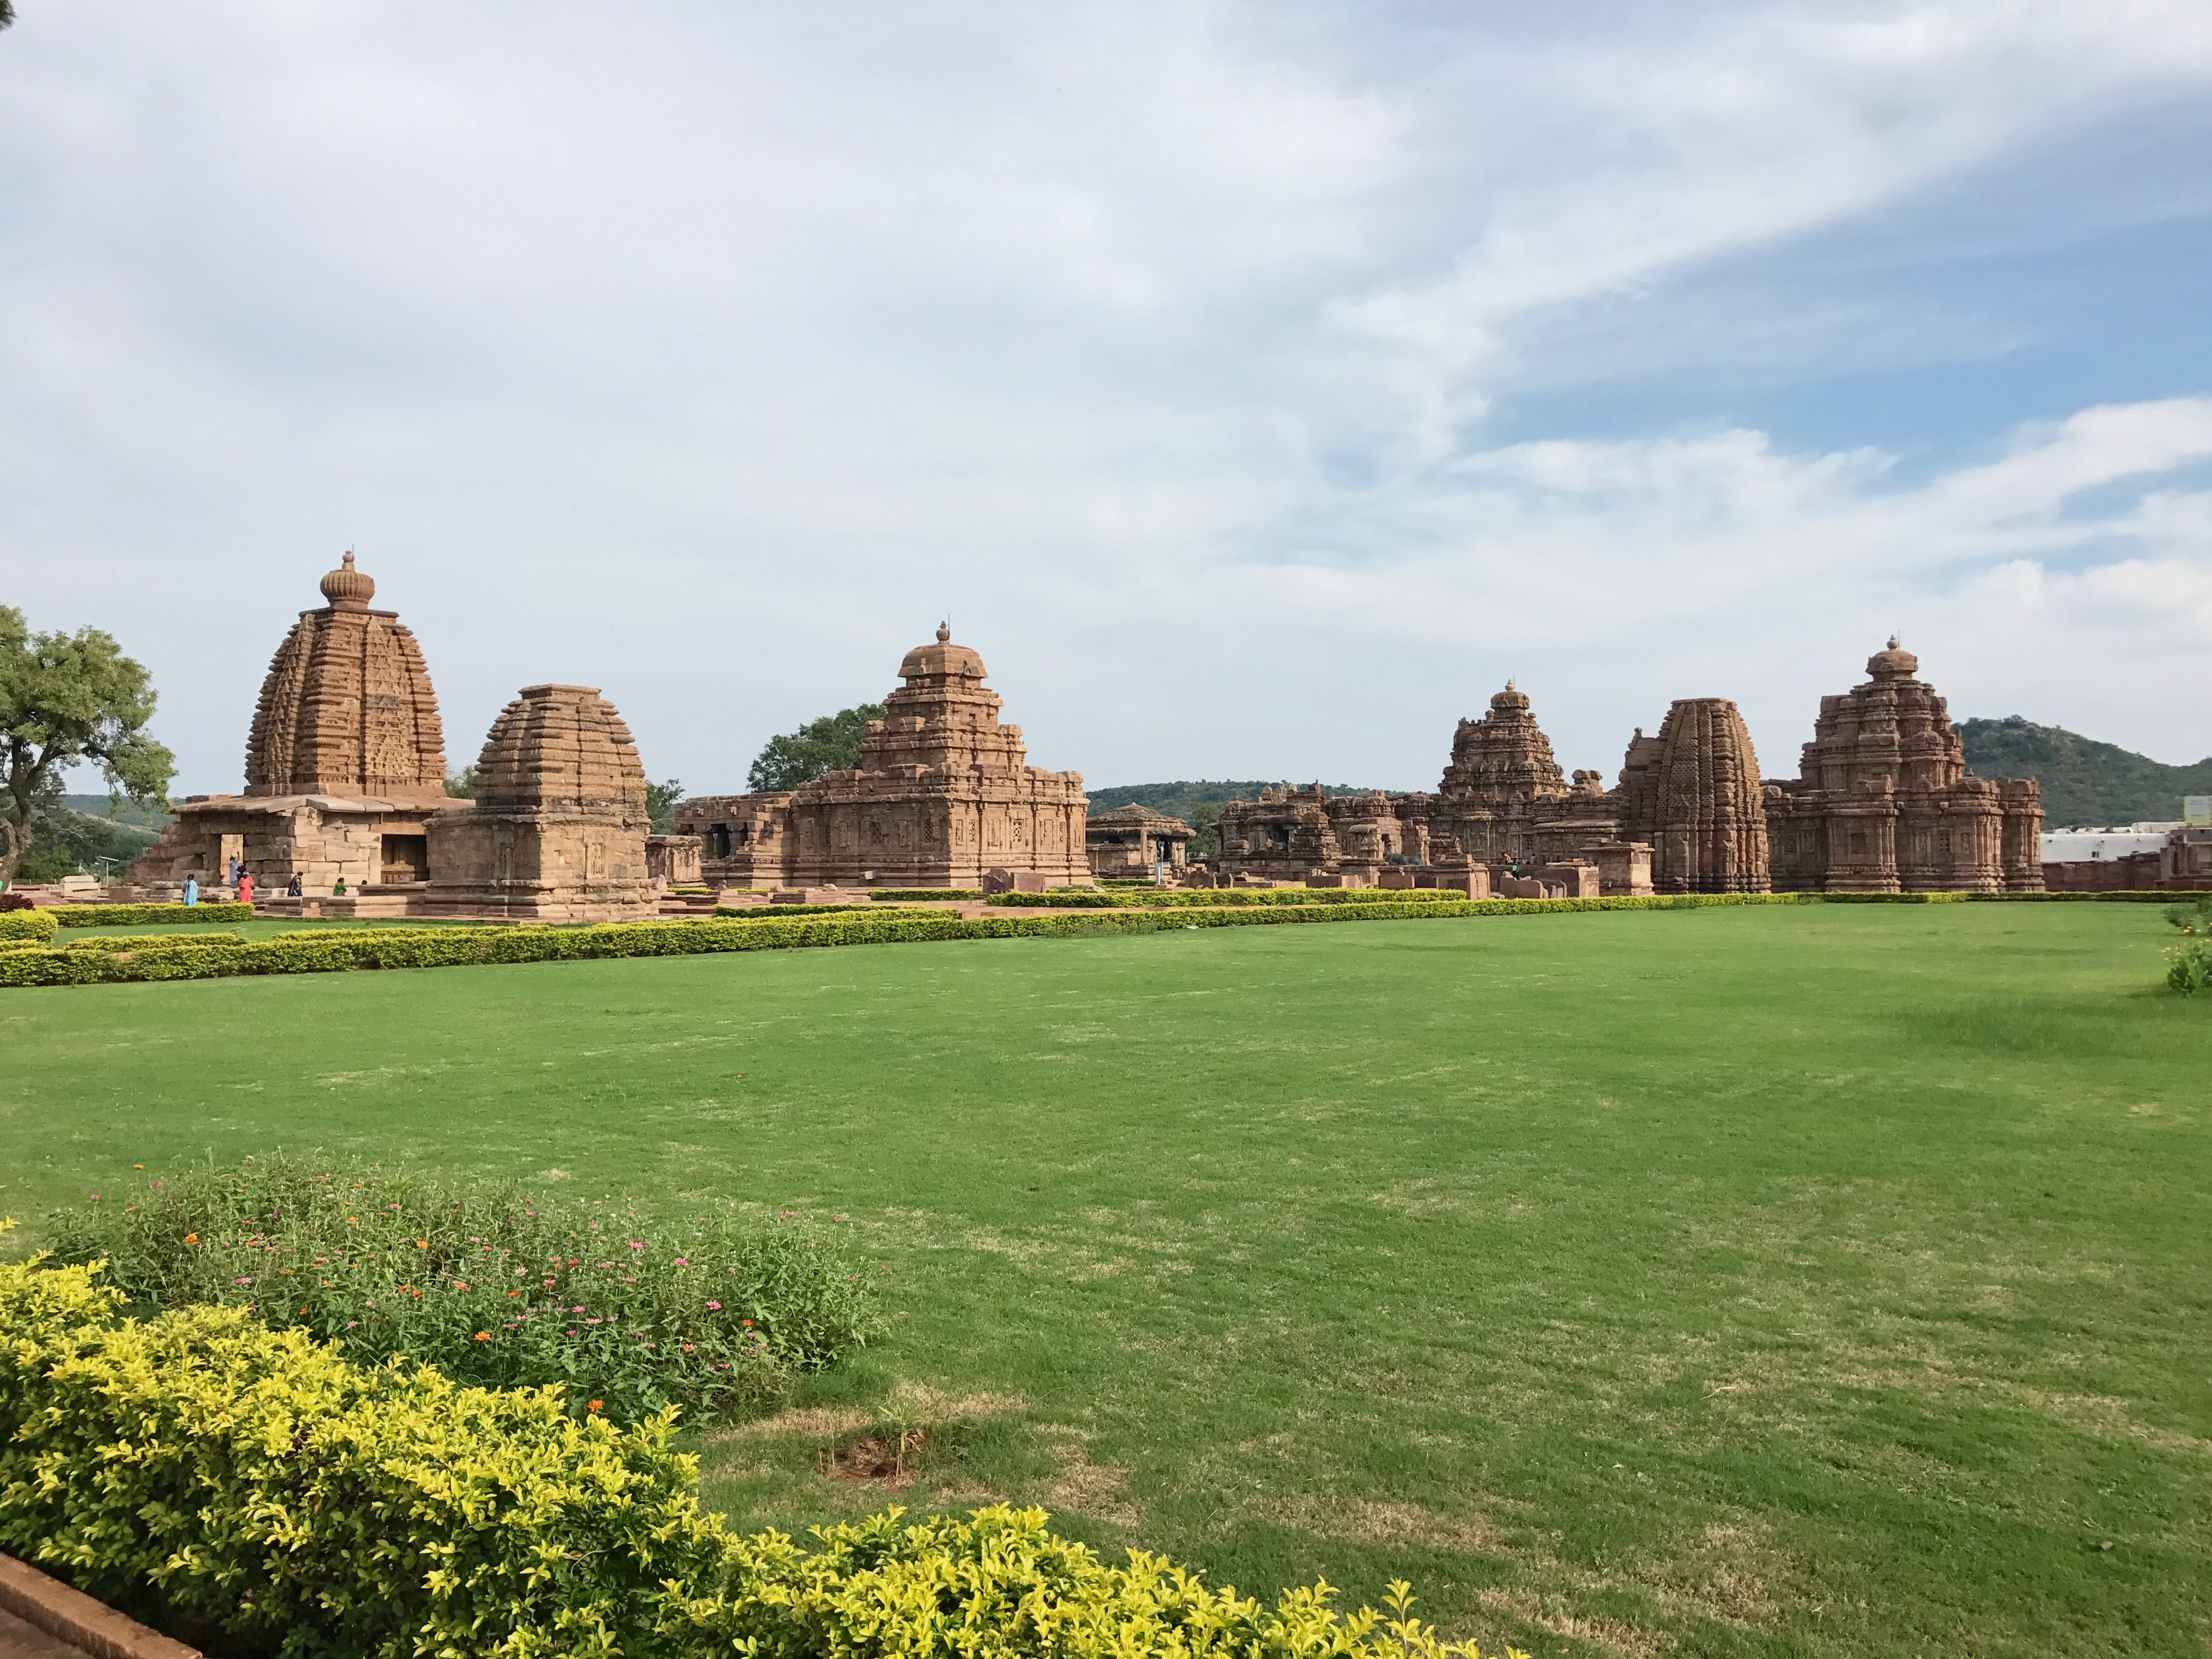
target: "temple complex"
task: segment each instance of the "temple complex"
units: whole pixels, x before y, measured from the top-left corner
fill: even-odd
[[[1194,832],[1187,823],[1139,804],[1128,805],[1088,818],[1085,830],[1086,858],[1093,876],[1152,878],[1163,865],[1170,879],[1181,876],[1188,866],[1188,844]]]
[[[1767,782],[1765,805],[1777,888],[1790,891],[2042,891],[2040,785],[2033,781],[1981,780],[1966,772],[1962,739],[1950,723],[1945,700],[1917,678],[1917,659],[1894,638],[1868,661],[1869,680],[1845,694],[1823,697],[1813,740],[1803,746],[1799,780]]]
[[[1650,892],[1650,848],[1623,842],[1619,804],[1604,792],[1596,771],[1564,775],[1523,692],[1509,681],[1480,720],[1461,720],[1455,732],[1450,758],[1435,793],[1324,795],[1319,786],[1263,790],[1257,803],[1231,802],[1222,806],[1219,823],[1219,874],[1230,880],[1338,880],[1377,885],[1463,885],[1480,878],[1486,891],[1505,893],[1527,888],[1557,894]]]
[[[869,723],[860,743],[860,766],[808,781],[793,791],[689,799],[675,808],[676,830],[703,838],[702,878],[710,885],[778,888],[861,887],[972,888],[992,869],[1035,873],[1051,885],[1088,885],[1093,880],[1085,849],[1085,801],[1079,774],[1029,767],[1020,727],[999,723],[1000,697],[981,685],[987,671],[975,651],[951,642],[948,627],[939,627],[935,641],[908,651],[899,670],[903,684],[884,697],[885,718]]]
[[[369,609],[376,586],[349,553],[319,583],[325,606],[302,613],[277,650],[264,680],[247,741],[244,795],[191,797],[179,805],[176,818],[125,876],[125,884],[159,893],[191,875],[205,884],[227,879],[234,858],[264,894],[280,891],[295,874],[306,889],[328,894],[342,880],[354,894],[371,886],[416,887],[428,878],[427,833],[434,819],[471,808],[445,792],[446,761],[436,699],[419,646],[392,611]]]
[[[428,887],[417,913],[533,921],[604,921],[641,919],[656,914],[657,894],[647,867],[646,781],[635,742],[614,707],[592,687],[544,684],[525,688],[497,716],[479,757],[473,811],[436,817],[428,829]]]

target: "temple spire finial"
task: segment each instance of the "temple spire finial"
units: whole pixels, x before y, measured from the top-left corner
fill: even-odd
[[[939,643],[948,643],[951,638],[949,625],[949,619],[941,622],[935,636]]]

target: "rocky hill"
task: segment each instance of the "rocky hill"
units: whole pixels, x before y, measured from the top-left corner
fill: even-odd
[[[1969,767],[1979,777],[2033,777],[2043,782],[2046,826],[2087,825],[2104,827],[2140,821],[2179,820],[2184,794],[2212,794],[2212,757],[2189,766],[2167,765],[2118,746],[2013,716],[2002,719],[1968,719],[1959,723]]]

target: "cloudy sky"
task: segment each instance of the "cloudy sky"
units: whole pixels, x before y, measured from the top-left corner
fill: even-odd
[[[1568,765],[1617,768],[1627,734],[1687,695],[1739,700],[1769,775],[1791,775],[1817,706],[1896,630],[1960,715],[2023,714],[2181,763],[2212,747],[2212,8],[2200,0],[1952,0],[1947,4],[1002,4],[794,5],[22,0],[0,45],[0,595],[43,627],[103,626],[155,672],[180,793],[238,787],[245,731],[269,653],[348,546],[425,646],[458,764],[520,684],[598,684],[629,717],[652,774],[732,790],[768,734],[890,688],[898,656],[950,614],[1043,763],[1093,781],[1266,775],[1433,787],[1455,722],[1515,675]]]

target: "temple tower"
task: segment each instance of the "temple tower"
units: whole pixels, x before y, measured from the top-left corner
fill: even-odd
[[[436,700],[420,647],[394,612],[368,608],[376,586],[348,551],[340,567],[321,578],[325,608],[303,612],[276,653],[261,691],[246,745],[246,795],[250,797],[326,796],[443,807],[446,765]]]
[[[632,921],[655,914],[657,898],[647,866],[645,839],[649,829],[644,774],[631,734],[615,709],[594,688],[547,684],[526,688],[497,716],[479,757],[475,810],[433,821],[429,828],[429,911],[550,921]]]
[[[1873,892],[2041,890],[2039,786],[2032,781],[1982,781],[1966,771],[1962,740],[1948,718],[1946,701],[1917,677],[1917,659],[1893,637],[1867,661],[1869,679],[1846,694],[1823,696],[1813,740],[1803,746],[1799,780],[1767,783],[1765,793],[1777,885],[1785,890]]]
[[[1736,705],[1726,699],[1702,698],[1674,702],[1656,738],[1636,737],[1623,764],[1619,794],[1622,833],[1630,840],[1651,845],[1651,887],[1658,893],[1762,892],[1770,890],[1770,866],[1764,795],[1753,746]]]

